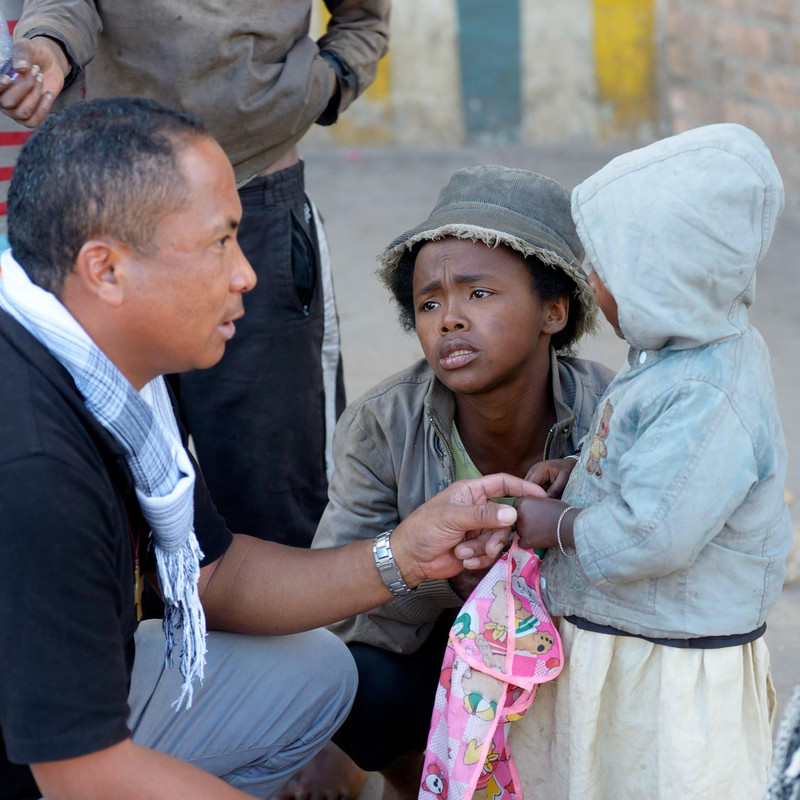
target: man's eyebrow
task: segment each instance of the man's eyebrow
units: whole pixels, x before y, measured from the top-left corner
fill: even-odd
[[[220,222],[215,228],[215,235],[224,232],[226,233],[236,231],[239,229],[241,221],[233,218],[228,219]]]
[[[460,274],[453,277],[453,281],[457,284],[479,284],[490,280],[490,276],[483,274]],[[417,295],[423,295],[441,287],[442,281],[437,278],[424,285],[413,294]]]

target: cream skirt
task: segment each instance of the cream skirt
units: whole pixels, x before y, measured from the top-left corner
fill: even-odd
[[[555,681],[542,685],[525,716],[511,725],[510,747],[519,772],[524,800],[746,800],[760,800],[764,795],[770,767],[775,696],[770,674],[769,655],[763,638],[745,645],[719,649],[680,649],[652,644],[642,639],[583,631],[562,619],[560,628],[567,665]]]

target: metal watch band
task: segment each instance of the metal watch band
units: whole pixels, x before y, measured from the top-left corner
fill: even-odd
[[[393,556],[390,543],[390,535],[394,531],[390,530],[378,535],[373,542],[373,554],[376,567],[385,585],[394,596],[411,593],[413,590],[408,587],[403,578]]]

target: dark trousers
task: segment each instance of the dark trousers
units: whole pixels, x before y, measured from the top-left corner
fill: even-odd
[[[340,355],[331,366],[321,355],[324,330],[323,282],[315,224],[304,190],[303,162],[276,173],[254,179],[239,190],[244,212],[238,239],[259,280],[255,288],[244,296],[245,317],[237,322],[237,331],[220,363],[208,370],[195,371],[172,377],[184,423],[194,440],[200,466],[215,503],[233,531],[298,546],[309,546],[327,500],[325,446],[331,425],[326,425],[326,401],[336,406],[328,421],[338,418],[344,407],[344,388]],[[325,396],[323,369],[334,371],[328,383],[335,387],[335,398]]]
[[[364,643],[352,643],[348,646],[357,666],[359,682],[353,706],[345,722],[333,737],[333,741],[361,768],[368,771],[382,771],[398,757],[414,752],[422,753],[426,747],[435,696],[439,681],[449,631],[458,609],[445,611],[436,622],[428,638],[419,650],[410,654],[397,654]]]

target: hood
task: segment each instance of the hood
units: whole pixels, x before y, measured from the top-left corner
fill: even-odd
[[[747,309],[755,297],[755,268],[768,249],[784,202],[783,182],[767,147],[756,133],[737,124],[717,124],[694,129],[618,157],[573,190],[571,200],[572,214],[587,258],[617,302],[620,327],[628,343],[642,349],[688,349],[738,336],[747,324]]]

